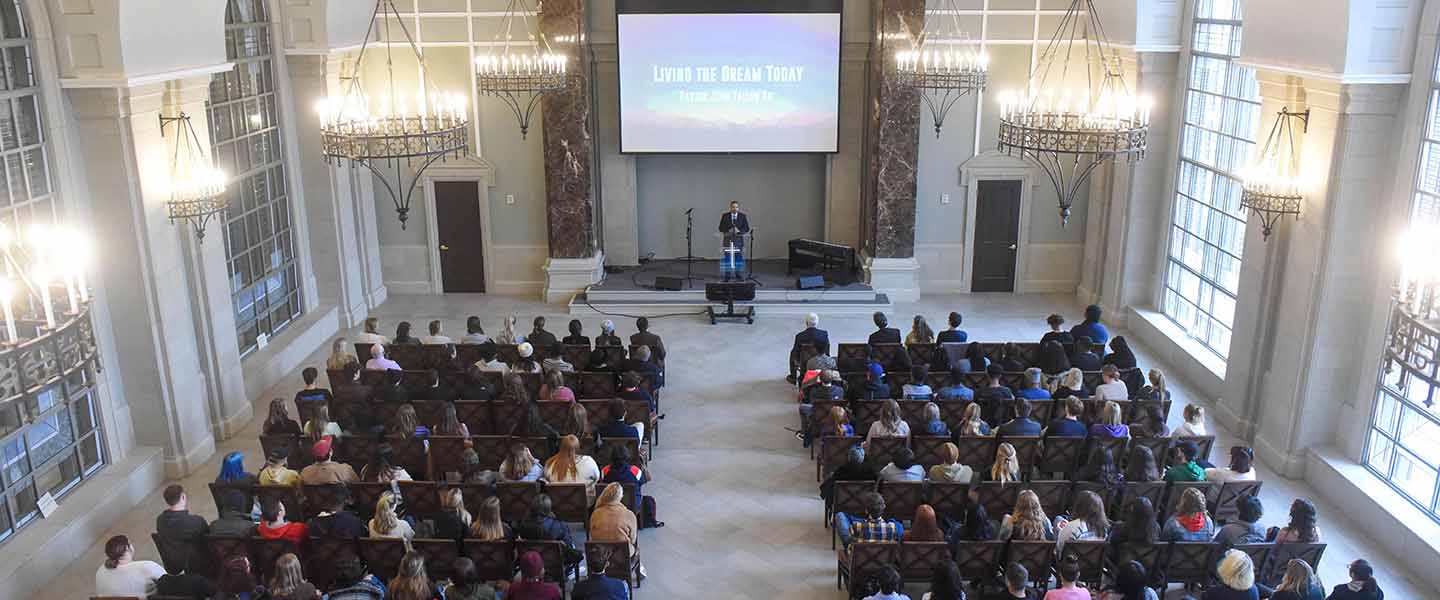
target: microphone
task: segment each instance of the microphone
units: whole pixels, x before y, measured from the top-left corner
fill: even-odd
[[[694,208],[692,207],[685,211],[685,214],[689,215],[693,212]]]

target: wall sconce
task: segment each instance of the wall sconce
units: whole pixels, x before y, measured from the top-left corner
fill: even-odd
[[[1262,239],[1267,240],[1279,220],[1285,215],[1299,216],[1304,196],[1304,187],[1301,182],[1299,159],[1299,147],[1296,142],[1291,120],[1298,119],[1302,122],[1302,133],[1308,131],[1309,109],[1301,113],[1291,112],[1285,106],[1280,111],[1258,159],[1242,173],[1243,185],[1241,206],[1260,218],[1262,227]]]
[[[172,224],[182,220],[188,221],[194,229],[198,242],[203,243],[206,227],[209,221],[226,208],[227,203],[223,196],[228,185],[225,173],[214,167],[198,138],[189,115],[182,112],[178,117],[159,116],[162,139],[168,125],[178,123],[179,135],[175,141],[170,174],[170,197],[166,202],[167,216]]]

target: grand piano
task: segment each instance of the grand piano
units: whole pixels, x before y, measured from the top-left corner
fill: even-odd
[[[857,262],[854,248],[839,244],[806,239],[793,239],[788,242],[788,258],[786,274],[790,275],[797,271],[814,269],[818,267],[824,276],[838,284],[845,285],[854,281]]]

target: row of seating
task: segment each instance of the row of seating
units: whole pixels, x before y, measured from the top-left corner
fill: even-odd
[[[481,359],[483,344],[421,345],[392,343],[384,346],[386,358],[393,360],[408,370],[457,371],[457,365],[472,365]],[[635,346],[630,346],[628,355],[625,346],[603,346],[593,349],[589,346],[561,344],[560,356],[567,362],[580,368],[591,363],[591,352],[598,350],[604,353],[606,364],[618,365],[634,352]],[[521,360],[517,344],[495,344],[496,360],[509,365],[516,364]],[[362,364],[371,358],[371,344],[358,344],[354,345],[356,355]],[[550,356],[551,348],[533,347],[532,358],[538,362]],[[449,353],[452,346],[454,350],[454,357]],[[656,359],[652,353],[652,363]]]
[[[866,371],[841,370],[840,372],[849,398],[856,399],[861,398],[866,388],[867,375]],[[885,380],[890,388],[892,398],[901,399],[901,387],[913,382],[913,376],[909,370],[886,371]],[[999,381],[1002,386],[1017,392],[1025,387],[1027,379],[1024,371],[1007,371],[1000,374]],[[945,371],[931,371],[926,374],[924,383],[935,390],[951,385],[951,374]],[[962,384],[972,389],[978,389],[989,386],[989,376],[985,371],[965,373]],[[1082,371],[1082,380],[1084,388],[1092,391],[1102,383],[1102,371]],[[1139,368],[1120,371],[1121,379],[1132,379],[1140,375]],[[1140,399],[1141,386],[1130,390],[1132,399]]]
[[[873,358],[888,370],[905,371],[909,364],[950,364],[962,357],[972,342],[954,343],[875,344],[863,343],[839,343],[835,355],[837,363],[841,370],[861,370],[869,359]],[[1033,342],[973,342],[981,345],[990,363],[1000,363],[1006,357],[1005,346],[1012,346],[1018,349],[1018,355],[1011,357],[1028,366],[1038,366],[1040,362],[1040,344]],[[800,347],[801,359],[807,360],[815,355],[813,348]],[[1091,351],[1102,357],[1105,351],[1104,344],[1093,344]]]
[[[810,403],[812,423],[801,425],[814,427],[818,431],[833,431],[831,408],[837,406],[845,408],[857,433],[868,431],[870,425],[879,419],[886,400],[817,400]],[[1158,408],[1160,419],[1168,419],[1171,401],[1131,400],[1115,401],[1120,410],[1122,422],[1150,424],[1149,412]],[[1057,400],[1028,400],[1030,407],[1030,418],[1044,425],[1065,415],[1065,402]],[[901,418],[909,425],[912,431],[924,431],[927,421],[925,412],[927,402],[897,400]],[[952,430],[958,429],[971,402],[967,401],[936,401],[941,420]],[[1084,399],[1085,409],[1078,419],[1087,426],[1099,422],[1106,400]],[[981,408],[981,417],[997,426],[1004,422],[987,413],[1008,413],[1004,420],[1013,415],[1013,400],[1003,402],[1003,406]]]
[[[565,385],[573,390],[577,398],[590,399],[606,399],[615,397],[620,388],[619,383],[620,371],[578,371],[564,373]],[[428,370],[402,370],[401,386],[415,398],[424,398],[431,383]],[[542,373],[517,373],[525,386],[528,398],[537,399],[543,380]],[[495,371],[482,371],[477,374],[489,385],[498,397],[505,388],[504,375]],[[360,384],[371,388],[384,382],[390,371],[365,370],[360,372]],[[466,374],[455,372],[439,373],[442,383],[452,389],[460,388]],[[332,389],[338,389],[347,382],[343,370],[326,370]],[[658,392],[657,383],[651,374],[644,372],[637,372],[641,379],[641,387],[654,394]]]

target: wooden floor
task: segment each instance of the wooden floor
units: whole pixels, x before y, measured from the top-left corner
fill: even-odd
[[[653,319],[652,330],[664,337],[670,356],[662,410],[666,415],[654,465],[655,482],[645,492],[656,497],[665,528],[641,533],[641,553],[650,575],[636,598],[701,600],[738,598],[839,599],[845,596],[835,588],[835,559],[823,526],[812,461],[787,428],[796,426],[795,408],[783,378],[785,360],[799,317],[761,317],[752,325],[729,323],[711,326],[700,317]],[[1299,494],[1317,499],[1328,546],[1320,573],[1327,587],[1343,580],[1345,564],[1355,557],[1370,558],[1388,598],[1437,598],[1440,594],[1421,587],[1388,567],[1392,563],[1367,536],[1374,535],[1335,510],[1302,482],[1282,480],[1261,464],[1267,525],[1282,524],[1290,501]],[[951,309],[963,311],[972,340],[1036,340],[1045,329],[1043,317],[1057,309],[1075,319],[1081,310],[1070,296],[971,295],[897,306],[896,314],[911,315],[920,310],[937,325]],[[466,315],[481,314],[488,330],[513,311],[526,323],[538,310],[551,313],[551,331],[562,332],[569,317],[555,313],[561,308],[511,298],[478,296],[394,297],[376,313],[388,330],[401,318],[419,323],[442,318],[450,335],[458,335]],[[101,545],[107,536],[123,532],[136,543],[138,559],[156,558],[149,537],[156,513],[163,508],[157,489],[147,505],[133,512],[81,556],[37,598],[85,598],[93,589],[93,572],[103,559]],[[257,422],[234,439],[221,443],[216,458],[181,483],[197,491],[218,472],[218,457],[228,450],[244,450],[250,469],[258,468]],[[866,317],[821,318],[834,341],[863,340],[872,328]],[[298,369],[292,385],[280,386],[256,401],[259,416],[271,396],[290,398],[299,381]],[[1193,396],[1184,381],[1177,381],[1175,416]],[[1143,367],[1165,366],[1132,340]],[[213,518],[213,507],[201,490],[196,511]],[[622,336],[634,333],[630,319],[614,318]],[[602,317],[585,317],[586,334],[593,335]],[[1221,431],[1217,448],[1231,446],[1233,437]],[[908,591],[918,600],[924,586],[912,586]],[[318,350],[310,364],[324,362]]]

